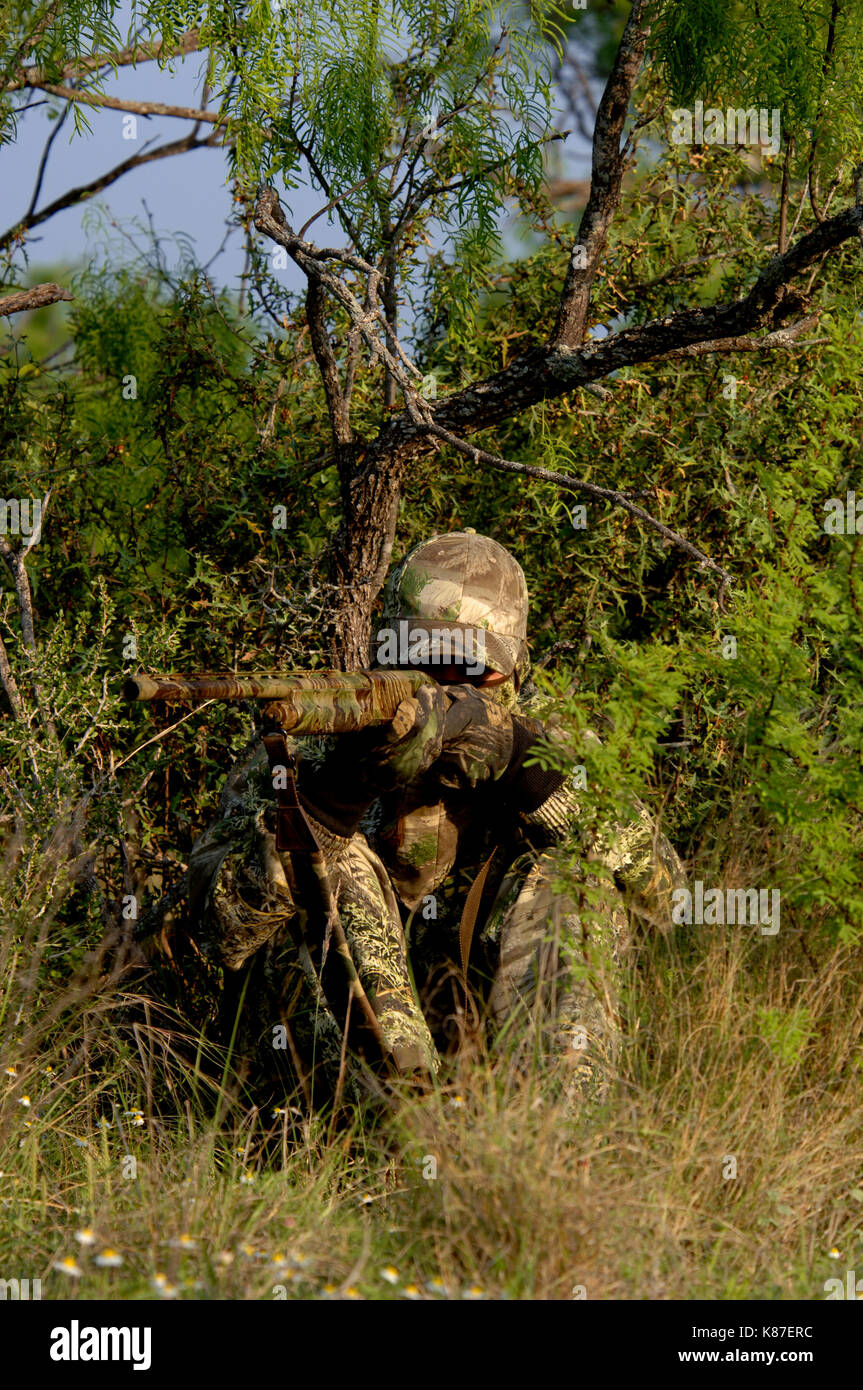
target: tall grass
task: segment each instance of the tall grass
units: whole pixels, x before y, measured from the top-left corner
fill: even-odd
[[[44,1298],[358,1298],[819,1299],[826,1279],[863,1265],[863,964],[851,949],[786,933],[764,940],[748,928],[680,927],[671,937],[646,936],[629,957],[625,994],[626,1038],[614,1091],[600,1108],[582,1108],[568,1090],[567,1058],[540,1060],[529,1073],[502,1057],[458,1059],[432,1095],[403,1094],[391,1107],[374,1103],[333,1120],[304,1113],[296,1096],[262,1112],[223,1055],[112,977],[93,973],[55,1003],[51,1024],[23,1033],[14,1002],[15,972],[5,973],[0,1069],[4,1087],[0,1110],[0,1277],[41,1278]]]

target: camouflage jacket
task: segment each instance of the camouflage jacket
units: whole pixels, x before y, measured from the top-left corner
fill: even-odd
[[[526,849],[541,850],[564,844],[580,849],[585,858],[606,863],[620,890],[653,906],[648,915],[664,919],[671,888],[681,882],[682,870],[676,854],[641,803],[634,803],[630,816],[591,834],[585,829],[580,799],[570,780],[560,771],[547,770],[530,761],[540,742],[555,736],[534,716],[535,702],[507,703],[470,687],[447,687],[443,725],[426,743],[412,776],[382,791],[359,819],[355,807],[345,806],[342,785],[364,752],[348,737],[334,741],[317,760],[300,766],[300,795],[329,865],[334,868],[358,827],[381,859],[403,904],[411,911],[460,871],[474,874],[497,846],[504,846],[508,860]]]

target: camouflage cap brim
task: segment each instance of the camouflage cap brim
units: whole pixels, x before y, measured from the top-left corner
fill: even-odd
[[[408,614],[400,614],[387,627],[380,630],[372,646],[378,664],[384,666],[409,666],[463,665],[467,668],[481,667],[510,677],[527,655],[526,643],[517,637],[503,636],[473,625],[452,620],[418,618]]]

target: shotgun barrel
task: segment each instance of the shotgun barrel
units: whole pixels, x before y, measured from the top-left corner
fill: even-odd
[[[259,700],[267,702],[262,714],[289,732],[297,735],[353,732],[372,725],[389,724],[403,700],[412,698],[422,685],[433,683],[428,676],[418,671],[378,670],[344,673],[340,671],[260,673],[240,676],[232,673],[209,673],[149,675],[141,673],[127,679],[122,690],[126,700],[189,704],[210,700],[227,701]]]

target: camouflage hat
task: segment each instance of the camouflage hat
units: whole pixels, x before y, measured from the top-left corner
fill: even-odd
[[[528,592],[523,571],[512,555],[494,540],[467,529],[435,537],[413,549],[391,575],[384,597],[384,621],[392,628],[407,621],[411,635],[427,633],[426,665],[447,660],[447,636],[460,634],[464,641],[467,661],[471,660],[470,651],[481,653],[483,666],[508,676],[516,672],[522,681],[530,668],[527,641]]]

